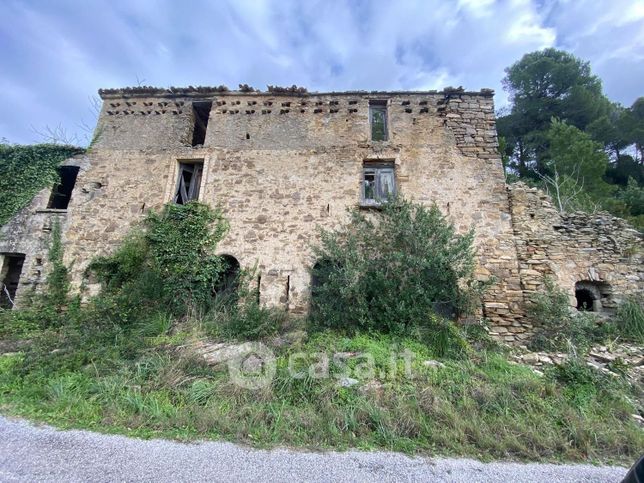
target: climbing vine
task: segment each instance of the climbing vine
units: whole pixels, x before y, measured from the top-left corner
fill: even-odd
[[[84,152],[83,148],[64,145],[45,144],[29,145],[20,145],[0,144],[0,226],[4,224],[21,209],[26,206],[41,189],[52,185],[59,180],[57,168],[61,162],[70,157]]]

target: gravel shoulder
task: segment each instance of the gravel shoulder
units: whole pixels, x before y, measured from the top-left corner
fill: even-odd
[[[182,443],[165,440],[143,440],[78,430],[61,431],[47,426],[37,426],[25,421],[0,416],[0,482],[52,481],[106,481],[360,481],[519,482],[547,481],[552,482],[619,482],[627,472],[627,468],[585,465],[526,464],[505,462],[483,463],[470,459],[409,457],[401,454],[388,452],[302,452],[285,449],[259,450],[224,442]]]

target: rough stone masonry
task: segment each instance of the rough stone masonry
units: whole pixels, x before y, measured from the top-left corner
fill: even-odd
[[[272,89],[268,92],[228,91],[222,88],[135,88],[99,90],[103,105],[90,151],[63,164],[79,168],[66,209],[51,207],[50,190],[44,190],[0,231],[3,280],[20,268],[15,297],[17,305],[32,288],[38,289],[47,271],[47,246],[55,218],[62,223],[66,262],[70,265],[74,288],[90,294],[99,289],[84,272],[92,257],[113,251],[131,227],[165,203],[197,200],[222,208],[232,227],[219,249],[244,267],[257,267],[260,299],[265,305],[281,306],[294,313],[307,310],[314,259],[310,246],[317,240],[319,227],[332,229],[348,221],[347,208],[373,209],[392,191],[422,204],[436,203],[461,232],[475,228],[478,259],[477,277],[495,280],[485,297],[481,313],[490,320],[494,334],[510,343],[528,338],[532,326],[526,315],[526,303],[548,274],[570,294],[571,304],[582,310],[611,311],[626,294],[641,294],[644,288],[641,254],[642,236],[623,221],[606,215],[562,214],[553,209],[544,194],[521,185],[507,186],[497,144],[492,91],[467,92],[462,89],[422,92],[361,92],[309,93],[302,89]]]

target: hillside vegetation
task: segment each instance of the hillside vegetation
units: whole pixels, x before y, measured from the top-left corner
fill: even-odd
[[[258,306],[251,273],[240,273],[234,293],[221,285],[225,261],[213,255],[227,225],[220,213],[198,203],[168,206],[159,214],[152,213],[112,256],[97,259],[91,268],[103,283],[103,291],[84,305],[68,294],[68,282],[56,229],[50,258],[56,268],[49,278],[47,293],[34,296],[30,308],[0,311],[0,403],[3,411],[59,425],[141,436],[166,436],[184,439],[221,438],[262,446],[277,444],[321,448],[382,448],[428,454],[465,455],[485,459],[498,458],[617,462],[630,463],[644,444],[644,434],[632,417],[642,390],[621,376],[598,371],[576,357],[541,374],[527,366],[509,362],[506,351],[487,336],[484,321],[459,327],[441,313],[466,314],[482,289],[471,277],[471,235],[459,236],[438,210],[393,200],[383,210],[368,217],[357,211],[353,223],[338,231],[326,233],[317,251],[327,259],[316,276],[325,278],[314,294],[314,308],[310,320]],[[259,341],[266,366],[215,364],[206,356],[213,347],[235,348],[234,342]],[[386,319],[374,298],[381,295],[385,301],[399,297],[402,302],[389,306]],[[543,306],[543,317],[557,313],[557,307]],[[576,340],[576,334],[565,332],[561,337]],[[601,332],[584,335],[601,341]],[[338,310],[347,313],[343,327]],[[432,282],[437,269],[442,275]]]
[[[550,48],[528,54],[507,69],[503,84],[510,95],[511,105],[499,113],[497,125],[508,181],[521,180],[540,187],[563,201],[556,206],[563,211],[587,211],[606,210],[618,216],[626,218],[639,228],[644,230],[644,97],[638,97],[629,108],[611,101],[603,94],[601,80],[592,73],[590,64],[566,52]]]

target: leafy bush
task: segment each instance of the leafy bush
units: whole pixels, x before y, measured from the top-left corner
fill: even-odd
[[[49,144],[44,144],[25,146],[4,144],[0,144],[0,225],[4,224],[21,209],[26,206],[41,189],[51,186],[60,180],[57,169],[61,162],[70,157],[85,152],[82,148]]]
[[[115,298],[115,304],[122,310],[131,310],[138,314],[157,308],[160,304],[176,314],[185,314],[189,308],[204,309],[210,304],[216,286],[225,267],[221,257],[214,255],[217,245],[229,227],[220,212],[198,202],[191,202],[184,205],[167,204],[161,213],[150,213],[144,223],[143,231],[134,231],[113,255],[96,259],[90,266],[89,270],[95,273],[104,286],[107,295]]]
[[[644,307],[642,301],[632,298],[624,301],[618,308],[616,315],[614,319],[619,335],[626,339],[631,340],[640,344],[644,344]]]
[[[454,227],[440,212],[435,205],[429,208],[399,199],[395,199],[383,205],[381,210],[374,212],[354,211],[347,227],[335,232],[322,231],[321,244],[313,249],[319,261],[313,269],[312,309],[311,316],[314,324],[323,327],[354,330],[374,330],[405,334],[414,326],[445,328],[434,315],[438,313],[454,317],[469,312],[476,306],[482,287],[473,277],[474,266],[473,231],[463,235],[456,234]]]

